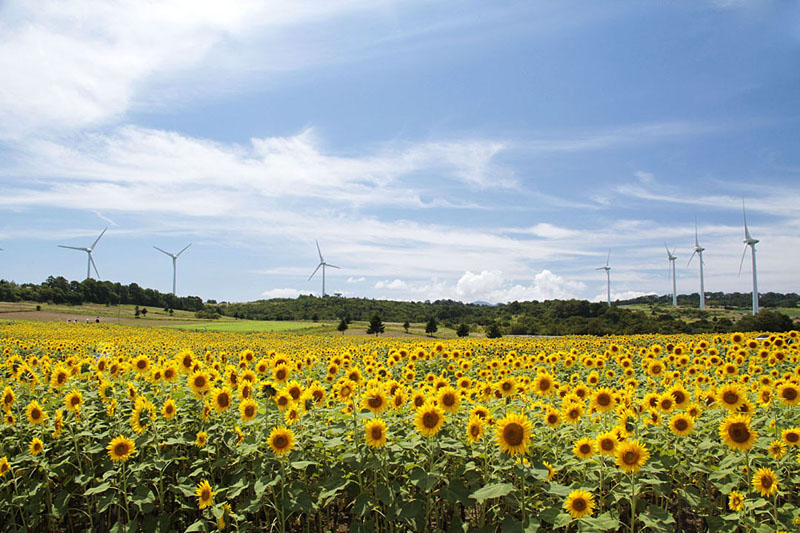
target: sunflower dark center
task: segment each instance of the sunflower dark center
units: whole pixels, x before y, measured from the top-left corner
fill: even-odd
[[[292,387],[289,391],[290,394],[294,400],[297,400],[300,396],[301,392],[299,388],[295,387]]]
[[[539,388],[541,391],[545,391],[549,389],[551,385],[551,382],[547,379],[542,379],[539,384]]]
[[[606,438],[601,440],[601,448],[606,451],[609,451],[614,449],[614,442],[610,439]]]
[[[287,438],[283,435],[277,435],[274,440],[273,443],[276,448],[281,449],[286,447],[288,443]]]
[[[675,421],[675,428],[680,431],[684,431],[684,430],[688,429],[688,422],[684,419],[680,418]]]
[[[787,388],[783,390],[782,394],[782,398],[786,399],[787,400],[792,401],[796,399],[798,395],[798,391],[796,389],[792,388]]]
[[[739,395],[736,393],[732,391],[727,391],[723,396],[723,401],[727,404],[732,404],[730,405],[736,404],[739,400]]]
[[[76,396],[72,396],[70,400],[71,405],[74,406],[78,405],[82,402],[81,401],[80,397]]]
[[[578,498],[573,501],[572,506],[574,510],[580,512],[584,511],[587,507],[587,502],[582,498]]]
[[[35,408],[31,411],[31,416],[34,420],[38,420],[41,416],[41,412],[39,409]]]
[[[453,406],[455,403],[455,396],[451,394],[445,394],[442,398],[442,404],[446,406]]]
[[[672,395],[676,403],[680,404],[680,403],[684,402],[686,398],[683,392],[677,391],[673,391]]]
[[[738,422],[731,425],[728,431],[730,438],[735,442],[740,444],[747,442],[750,438],[751,434],[746,424],[741,422]]]
[[[587,454],[591,452],[591,446],[585,443],[581,445],[579,449],[582,454]]]
[[[217,401],[218,405],[222,407],[228,407],[230,403],[230,399],[227,393],[222,393],[218,395]]]
[[[638,463],[639,455],[634,450],[628,450],[623,455],[623,462],[628,465],[632,465]]]
[[[255,409],[253,405],[247,405],[244,410],[246,415],[246,416],[251,417],[254,415],[254,411]]]
[[[381,407],[382,403],[382,399],[378,396],[373,396],[368,399],[368,403],[369,407],[373,408],[377,408]]]
[[[602,406],[606,406],[610,405],[611,401],[611,397],[607,394],[603,393],[603,394],[598,395],[597,400],[598,405]]]
[[[772,485],[772,481],[771,477],[767,476],[762,476],[761,480],[761,484],[765,489],[769,489]]]
[[[211,497],[210,491],[208,489],[204,488],[203,488],[201,492],[201,499],[204,500],[209,500]]]
[[[508,424],[507,424],[503,430],[503,436],[505,441],[511,446],[518,446],[522,443],[524,435],[524,429],[519,423],[513,422]]]
[[[435,412],[426,412],[422,418],[423,424],[427,429],[431,429],[436,427],[439,422],[439,415]]]
[[[137,363],[137,367],[140,369],[145,369],[147,366],[147,361],[143,360],[139,360]]]
[[[371,428],[371,438],[374,440],[381,440],[383,434],[382,429],[380,426],[376,426]]]
[[[480,432],[480,429],[478,425],[472,425],[470,428],[470,433],[473,437],[477,436]]]
[[[117,456],[125,456],[128,452],[128,446],[126,443],[122,442],[115,445],[114,451]]]
[[[790,432],[786,434],[786,440],[791,443],[797,443],[800,439],[800,434],[794,432]]]

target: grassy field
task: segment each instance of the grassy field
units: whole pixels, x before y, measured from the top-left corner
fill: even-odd
[[[164,326],[173,329],[200,331],[230,332],[243,333],[268,332],[285,332],[296,331],[311,332],[319,328],[328,327],[324,324],[311,322],[289,321],[263,321],[243,320],[227,321],[216,321],[187,324],[173,325]]]

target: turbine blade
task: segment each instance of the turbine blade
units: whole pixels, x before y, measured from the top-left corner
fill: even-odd
[[[320,263],[309,278],[307,279],[310,281],[312,279],[319,269],[323,264],[324,263]]]
[[[326,263],[326,266],[332,268],[340,269],[342,268],[331,264]]]
[[[691,264],[693,257],[697,254],[696,250],[694,251],[693,251],[688,262],[687,263],[687,267]]]
[[[696,248],[699,247],[698,235],[697,220],[695,216],[695,246]]]
[[[608,266],[610,258],[610,254],[611,250],[609,250],[607,257],[606,266]]]
[[[167,255],[172,257],[172,254],[156,246],[153,246],[154,248],[163,253]]]
[[[99,281],[100,276],[95,263],[91,254],[92,253],[88,253],[90,262],[94,269],[97,275]]]
[[[670,255],[671,255],[673,259],[675,259],[678,257],[674,255],[676,250],[676,247],[674,247]]]
[[[318,241],[315,240],[316,245],[318,252],[320,260],[320,263],[323,263],[324,261],[318,242]]]
[[[176,257],[178,257],[191,246],[192,243],[190,243],[185,247],[182,250],[176,254]]]
[[[58,247],[82,251],[84,251],[88,252],[88,249],[79,247],[68,246],[64,245],[58,245]]]
[[[745,245],[741,259],[740,264],[738,275],[739,277],[741,274],[742,269],[743,265],[743,262],[745,257],[747,246],[748,245]]]
[[[671,256],[670,252],[666,243],[665,241],[664,243],[665,249],[669,257],[670,256]]]
[[[108,228],[106,227],[101,233],[100,235],[94,242],[90,248],[92,251],[96,245],[107,230]]]

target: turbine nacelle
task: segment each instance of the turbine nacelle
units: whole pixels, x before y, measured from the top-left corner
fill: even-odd
[[[99,279],[99,272],[93,259],[92,254],[94,249],[108,228],[105,228],[98,237],[92,244],[91,247],[86,248],[84,247],[78,247],[62,245],[58,245],[58,247],[80,251],[86,252],[88,256],[87,269],[87,274],[86,279],[90,279],[91,269],[93,267]]]

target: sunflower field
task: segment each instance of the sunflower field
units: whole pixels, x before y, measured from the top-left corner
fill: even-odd
[[[673,531],[768,532],[800,530],[800,416],[800,342],[797,331],[775,335],[568,337],[430,341],[279,334],[228,334],[135,328],[110,325],[21,322],[1,325],[3,423],[0,427],[0,528],[11,531],[210,531],[214,530],[341,531]]]

